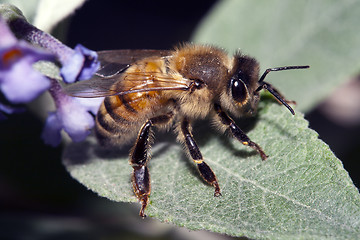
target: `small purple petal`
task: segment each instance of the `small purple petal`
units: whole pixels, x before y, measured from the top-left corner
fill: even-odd
[[[60,145],[61,137],[60,133],[62,129],[68,134],[73,141],[78,142],[84,140],[90,133],[95,124],[94,119],[90,113],[82,106],[75,101],[77,100],[73,98],[68,102],[62,105],[55,113],[51,113],[48,118],[46,122],[45,127],[43,131],[42,137],[45,143],[56,147],[59,143]]]
[[[47,53],[34,47],[23,41],[18,41],[13,35],[5,23],[0,17],[0,41],[0,88],[7,99],[13,103],[25,103],[33,100],[34,99],[50,87],[50,83],[48,79],[32,68],[33,63],[40,60],[52,60],[54,59],[53,55]]]
[[[83,66],[83,70],[80,75],[79,78],[79,80],[86,80],[92,77],[96,72],[100,66],[100,62],[96,59],[98,59],[98,56],[96,52],[88,49],[83,46],[80,44],[79,44],[75,47],[75,51],[79,51],[80,52],[85,56],[85,60]]]
[[[101,103],[101,99],[86,101],[83,99],[71,97],[65,94],[62,89],[59,83],[55,80],[51,78],[51,86],[49,90],[50,94],[54,99],[57,111],[49,116],[43,135],[45,142],[50,144],[54,146],[60,143],[60,131],[63,130],[70,136],[72,140],[76,142],[84,140],[90,133],[95,124],[94,117],[88,112],[91,111],[97,112],[98,109]],[[56,118],[56,121],[52,119],[52,118]],[[55,124],[52,128],[51,124]]]
[[[68,133],[72,140],[76,142],[84,140],[90,133],[92,128],[93,128],[95,123],[93,118],[86,108],[77,102],[77,98],[72,98],[70,102],[58,109],[58,114],[61,115],[61,118],[64,130]]]
[[[63,63],[63,67],[61,68],[60,73],[66,83],[72,83],[76,81],[89,79],[98,69],[100,65],[97,59],[97,53],[82,46],[82,45],[78,44],[75,48],[72,56],[67,61]]]
[[[60,133],[62,129],[70,136],[73,141],[78,142],[83,140],[90,134],[92,129],[94,125],[94,120],[92,116],[81,106],[74,103],[70,103],[65,106],[70,108],[63,108],[59,111],[50,113],[45,125],[42,135],[45,143],[52,146],[56,146],[60,144],[61,140],[61,135]]]
[[[55,60],[55,56],[52,54],[40,48],[37,48],[33,46],[22,40],[19,40],[17,44],[18,47],[22,50],[23,56],[23,57],[27,59],[28,62],[33,63],[34,63],[41,60],[48,61],[53,61]]]
[[[63,66],[60,71],[60,73],[62,77],[66,83],[72,83],[76,81],[77,80],[83,65],[84,59],[82,55],[78,53],[74,53],[74,54],[70,60],[65,64]]]
[[[62,128],[62,124],[60,120],[58,119],[57,114],[53,112],[54,113],[50,113],[46,121],[45,126],[43,132],[41,136],[45,143],[54,147],[60,144],[61,140],[61,136],[60,132]]]
[[[0,88],[8,100],[14,103],[24,103],[29,102],[33,100],[50,87],[50,83],[48,79],[33,69],[31,65],[24,59],[22,59],[12,66],[12,68],[7,71],[0,71]]]
[[[104,97],[100,97],[98,98],[76,98],[78,103],[86,108],[87,110],[95,115],[96,115],[100,107],[100,106],[104,99]]]

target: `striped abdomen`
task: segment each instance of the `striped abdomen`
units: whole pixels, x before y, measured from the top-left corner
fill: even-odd
[[[125,143],[135,138],[142,124],[148,119],[160,113],[161,109],[166,108],[164,105],[165,101],[161,99],[159,92],[151,91],[149,92],[134,93],[123,95],[118,95],[106,97],[99,110],[96,119],[96,134],[100,144],[105,145],[109,144],[118,145]]]

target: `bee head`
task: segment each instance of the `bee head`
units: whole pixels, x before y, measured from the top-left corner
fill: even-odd
[[[270,71],[278,71],[309,68],[309,66],[289,66],[266,69],[262,76],[259,79],[259,63],[253,58],[237,53],[234,57],[234,61],[233,68],[230,74],[226,89],[225,94],[222,94],[220,100],[223,106],[227,107],[231,113],[237,116],[244,115],[250,115],[255,113],[260,98],[259,95],[260,90],[265,89],[271,93],[279,102],[289,109],[289,110],[294,116],[295,112],[288,104],[288,101],[270,84],[264,81],[265,78]]]
[[[258,87],[259,71],[259,65],[257,61],[253,58],[237,53],[234,57],[234,62],[232,70],[229,75],[227,84],[225,90],[221,96],[221,101],[222,105],[226,107],[231,113],[238,116],[243,115],[249,115],[253,114],[256,110],[258,104],[259,98],[259,93],[260,92],[256,91]]]

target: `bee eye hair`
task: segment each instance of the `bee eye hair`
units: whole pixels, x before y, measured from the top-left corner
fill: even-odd
[[[233,100],[240,103],[244,102],[247,98],[248,93],[247,90],[247,89],[244,83],[241,79],[236,78],[232,77],[230,83],[230,89]]]

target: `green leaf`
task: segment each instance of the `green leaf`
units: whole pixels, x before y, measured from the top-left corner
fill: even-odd
[[[154,217],[164,222],[168,222],[191,229],[205,229],[234,236],[246,236],[252,238],[283,239],[325,239],[329,238],[348,239],[356,239],[360,237],[360,201],[359,194],[341,163],[318,137],[317,133],[309,128],[301,113],[292,116],[287,109],[273,102],[263,101],[260,106],[258,117],[249,123],[256,123],[256,127],[251,126],[247,136],[259,144],[270,157],[264,162],[256,152],[234,140],[208,130],[208,126],[202,123],[195,127],[194,133],[207,163],[211,166],[218,178],[222,192],[222,197],[213,197],[214,189],[201,180],[193,163],[184,156],[180,145],[167,139],[175,138],[173,134],[166,134],[155,142],[152,159],[149,164],[152,188],[151,200],[146,212],[149,216]],[[86,142],[69,144],[63,156],[63,162],[72,176],[100,195],[115,201],[138,202],[132,191],[130,176],[132,169],[128,162],[128,148],[116,151],[106,151],[99,148],[94,138],[89,138]],[[244,121],[239,123],[243,127]]]
[[[149,163],[152,188],[150,203],[146,211],[148,216],[194,230],[201,229],[238,236],[261,239],[360,239],[360,196],[340,161],[336,158],[327,145],[318,139],[317,133],[308,128],[308,123],[299,112],[293,117],[287,109],[269,100],[261,101],[257,117],[247,122],[238,122],[252,140],[259,144],[270,157],[264,162],[256,152],[234,140],[210,131],[208,125],[201,122],[194,126],[194,135],[207,162],[217,175],[222,192],[222,197],[213,197],[214,189],[200,178],[193,163],[187,159],[180,146],[174,140],[174,134],[159,134],[152,151],[154,155]],[[360,41],[358,18],[359,4],[355,1],[282,1],[278,0],[236,1],[220,1],[200,26],[194,38],[196,42],[213,43],[232,51],[240,47],[243,52],[257,58],[264,68],[285,65],[311,65],[311,69],[269,74],[267,78],[289,98],[298,101],[298,109],[308,110],[345,79],[356,72],[359,67]],[[84,142],[71,144],[66,147],[63,157],[63,161],[70,174],[90,189],[114,201],[138,202],[133,192],[130,177],[132,168],[128,163],[128,153],[131,145],[119,149],[102,150],[92,136]]]
[[[32,22],[35,16],[37,7],[39,0],[25,0],[27,1],[21,0],[0,0],[0,4],[11,4],[15,6],[19,9],[20,9],[23,14],[30,23]]]
[[[47,77],[55,79],[59,81],[62,81],[62,79],[60,75],[60,70],[58,66],[55,63],[47,61],[40,61],[33,64],[33,67]]]
[[[271,73],[267,78],[284,93],[290,99],[297,101],[300,111],[308,111],[323,99],[341,83],[358,73],[360,68],[360,26],[359,22],[360,2],[351,0],[339,1],[335,0],[299,1],[275,0],[240,1],[236,0],[219,1],[210,13],[199,26],[193,38],[195,42],[215,44],[226,49],[231,53],[240,48],[246,54],[253,56],[260,62],[262,69],[273,67],[291,65],[311,65],[310,69],[293,76],[293,72],[277,74]]]

